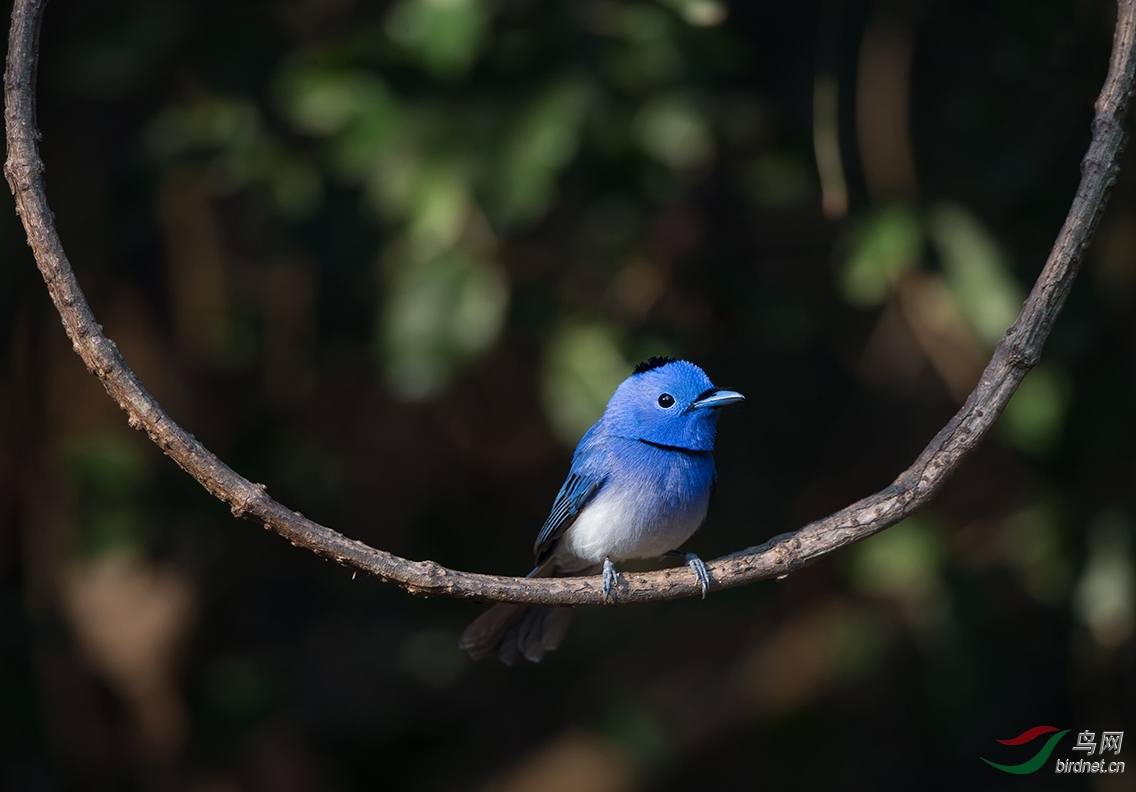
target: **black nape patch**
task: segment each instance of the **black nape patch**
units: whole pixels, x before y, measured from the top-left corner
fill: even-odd
[[[633,371],[633,375],[639,374],[676,362],[676,358],[669,356],[653,356],[638,364]]]

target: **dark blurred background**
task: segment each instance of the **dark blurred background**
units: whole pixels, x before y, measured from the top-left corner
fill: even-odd
[[[727,2],[720,0],[397,0],[55,0],[43,25],[39,109],[50,198],[69,254],[98,318],[165,409],[230,464],[290,507],[378,548],[467,570],[521,575],[577,440],[636,361],[654,353],[684,356],[749,399],[721,420],[718,490],[706,525],[687,547],[709,559],[799,527],[888,484],[958,408],[1040,269],[1074,195],[1095,98],[1104,79],[1116,9],[1098,0]],[[565,646],[539,666],[470,662],[456,642],[478,605],[416,598],[299,550],[231,514],[135,431],[70,349],[11,210],[0,227],[0,788],[16,790],[426,790],[957,789],[1131,788],[1136,744],[1122,746],[1128,776],[1006,776],[979,758],[1015,765],[1035,752],[997,744],[1038,724],[1098,732],[1136,727],[1136,451],[1136,158],[1130,153],[1085,268],[1046,350],[986,442],[925,514],[782,580],[672,603],[580,611]],[[1075,759],[1070,735],[1053,756]]]

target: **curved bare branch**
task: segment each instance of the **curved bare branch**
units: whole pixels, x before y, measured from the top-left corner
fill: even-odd
[[[230,505],[234,516],[258,522],[297,545],[351,568],[370,573],[420,595],[441,595],[493,601],[544,604],[604,604],[600,578],[525,579],[459,572],[430,561],[411,561],[363,544],[294,512],[268,496],[263,485],[252,483],[227,466],[163,411],[98,325],[68,263],[47,201],[35,119],[35,90],[39,29],[46,0],[15,0],[5,76],[5,115],[8,151],[5,172],[38,265],[76,352],[127,414],[131,426],[142,431],[210,493]],[[1081,165],[1082,178],[1057,241],[1015,324],[1007,332],[964,406],[890,486],[806,527],[706,564],[715,590],[786,575],[830,553],[886,529],[929,504],[951,474],[985,437],[1027,372],[1037,363],[1044,343],[1064,303],[1116,179],[1118,155],[1127,139],[1121,123],[1132,92],[1136,65],[1136,0],[1120,0],[1109,73],[1094,110],[1092,143]],[[666,600],[702,594],[697,580],[684,568],[621,575],[618,603]]]

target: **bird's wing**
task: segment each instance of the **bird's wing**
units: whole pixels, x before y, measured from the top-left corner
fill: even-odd
[[[583,508],[596,494],[603,485],[605,478],[591,473],[573,471],[568,476],[555,500],[548,518],[539,533],[534,546],[534,552],[538,565],[544,562],[555,546],[556,541],[574,522]]]

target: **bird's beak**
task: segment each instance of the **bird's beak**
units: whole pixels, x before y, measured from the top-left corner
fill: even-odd
[[[735,391],[715,388],[704,393],[690,405],[690,409],[718,408],[733,404],[739,403],[744,401],[746,397]]]

